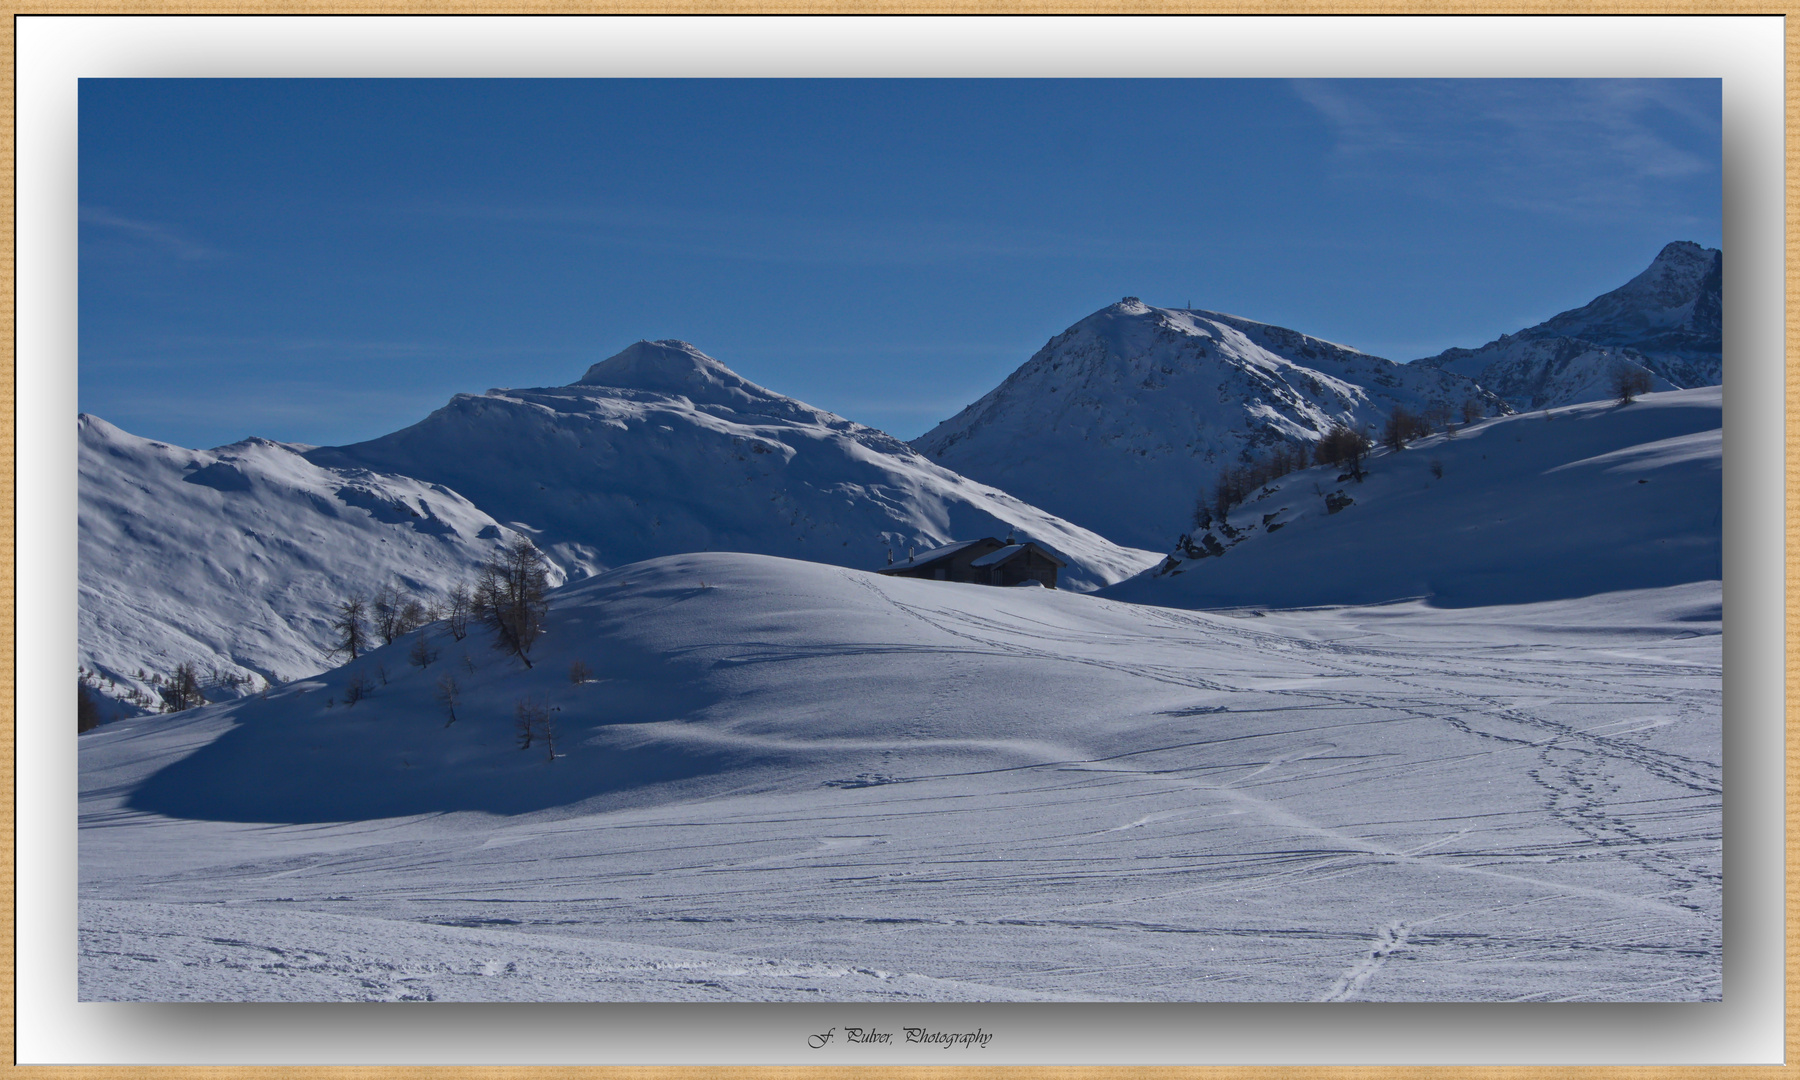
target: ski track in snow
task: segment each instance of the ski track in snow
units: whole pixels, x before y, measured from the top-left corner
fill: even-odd
[[[1507,609],[1434,610],[1421,604],[1263,614],[1173,611],[1035,590],[985,590],[815,568],[806,587],[857,605],[853,636],[744,634],[708,677],[755,680],[846,671],[878,654],[929,666],[903,686],[870,669],[828,747],[780,772],[748,772],[650,797],[511,816],[453,813],[337,823],[264,824],[173,819],[123,805],[133,782],[99,766],[111,734],[84,743],[80,992],[88,1000],[1709,1000],[1721,995],[1720,658],[1717,624],[1680,623],[1662,613],[1718,596],[1715,582],[1605,600],[1633,618],[1582,624],[1598,599]],[[729,711],[663,728],[700,746],[793,747],[780,725],[795,703],[769,704],[742,682]],[[704,572],[724,600],[740,587],[723,555]],[[137,721],[148,734],[180,719]]]

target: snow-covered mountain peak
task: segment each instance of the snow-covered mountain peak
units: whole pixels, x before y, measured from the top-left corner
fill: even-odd
[[[1278,445],[1307,450],[1338,423],[1360,427],[1377,421],[1393,408],[1458,410],[1471,398],[1486,412],[1500,411],[1500,402],[1460,375],[1403,365],[1270,324],[1205,310],[1158,308],[1129,296],[1086,317],[1052,339],[998,387],[912,444],[946,467],[996,486],[1122,543],[1150,547],[1162,533],[1181,531],[1198,496],[1220,471],[1248,461]]]
[[[780,396],[740,376],[726,366],[685,341],[670,339],[657,341],[639,341],[609,359],[595,364],[573,385],[604,387],[685,396],[692,400],[735,405],[755,400],[770,400]]]
[[[313,450],[307,459],[339,470],[359,467],[445,485],[506,523],[527,523],[538,546],[574,577],[665,554],[721,549],[802,558],[872,569],[895,547],[924,546],[1015,528],[1072,563],[1063,576],[1071,587],[1092,589],[1130,575],[1156,558],[1149,550],[1132,551],[934,464],[891,436],[751,383],[684,341],[638,342],[571,385],[462,395],[413,426],[364,443]]]

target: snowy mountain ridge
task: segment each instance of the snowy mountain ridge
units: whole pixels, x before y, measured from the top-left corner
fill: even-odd
[[[1159,548],[1184,527],[1197,497],[1220,469],[1244,462],[1278,444],[1311,446],[1337,423],[1359,428],[1376,423],[1394,408],[1456,410],[1472,399],[1484,413],[1502,411],[1502,402],[1459,374],[1394,362],[1277,326],[1209,311],[1157,308],[1129,296],[1061,332],[990,393],[913,442],[914,447],[951,469],[1005,489],[1047,510],[1125,543]]]
[[[503,521],[528,523],[538,543],[577,578],[661,554],[710,550],[782,555],[868,569],[882,564],[889,549],[921,546],[1012,529],[1065,557],[1072,588],[1097,588],[1153,562],[1154,554],[1129,551],[1000,491],[933,464],[897,438],[752,384],[685,342],[665,341],[636,343],[569,385],[461,395],[417,424],[366,443],[315,449],[306,456],[317,464],[395,472],[452,488]]]
[[[529,535],[552,558],[554,584],[660,555],[709,550],[780,555],[873,570],[893,551],[1012,531],[1058,553],[1068,564],[1061,580],[1076,590],[1099,588],[1155,563],[1154,552],[1129,550],[928,461],[897,439],[757,386],[684,342],[639,342],[567,386],[458,395],[419,424],[365,444],[301,449],[258,439],[200,452],[130,436],[97,417],[81,417],[81,599],[79,659],[96,689],[117,700],[155,701],[151,676],[188,661],[219,674],[208,696],[228,696],[325,667],[333,605],[396,580],[429,601],[464,581],[514,533]]]
[[[1414,363],[1471,377],[1520,409],[1539,409],[1613,397],[1613,372],[1621,367],[1649,372],[1655,391],[1714,385],[1722,383],[1722,252],[1685,241],[1667,244],[1647,268],[1622,286],[1582,306],[1475,349],[1454,348]]]

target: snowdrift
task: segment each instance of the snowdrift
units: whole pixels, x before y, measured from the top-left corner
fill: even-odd
[[[1493,419],[1371,458],[1363,483],[1324,467],[1293,473],[1265,487],[1230,515],[1229,524],[1189,538],[1163,564],[1103,593],[1119,600],[1181,607],[1294,606],[1379,603],[1421,596],[1440,606],[1514,604],[1722,579],[1722,391],[1711,387],[1648,395],[1625,407],[1606,401]]]
[[[249,700],[136,724],[148,739],[171,725],[217,734],[192,754],[172,763],[121,730],[100,756],[128,770],[137,756],[167,764],[135,786],[132,807],[178,817],[263,821],[334,821],[469,810],[510,815],[595,800],[631,801],[634,791],[673,784],[686,796],[755,783],[850,782],[872,763],[904,756],[908,770],[945,771],[1013,767],[1092,752],[1105,744],[1111,682],[1106,672],[1046,649],[987,660],[977,682],[965,677],[963,618],[1014,620],[1099,634],[1110,616],[1066,592],[880,579],[866,572],[752,555],[716,554],[668,557],[628,566],[558,590],[530,668],[491,647],[485,630],[457,642],[438,623],[327,673]],[[530,749],[520,749],[515,717],[520,702],[541,701],[556,727],[554,760],[541,734]],[[421,633],[440,655],[423,669],[409,658]],[[455,722],[438,695],[445,676],[458,682]],[[571,683],[574,662],[589,666],[591,681]],[[369,697],[348,702],[351,682],[365,686]]]

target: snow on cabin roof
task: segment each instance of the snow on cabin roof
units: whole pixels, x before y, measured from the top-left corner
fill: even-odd
[[[990,567],[1005,562],[1025,549],[1025,545],[1015,543],[979,557],[971,561],[970,565],[974,567]]]
[[[1028,548],[1032,548],[1059,567],[1066,565],[1063,561],[1028,541],[1024,543],[1015,543],[974,559],[969,564],[973,567],[988,567],[997,566],[1011,559]]]
[[[892,572],[919,567],[946,557],[975,544],[982,543],[981,539],[958,542],[917,553],[908,559],[879,568],[877,572]]]

